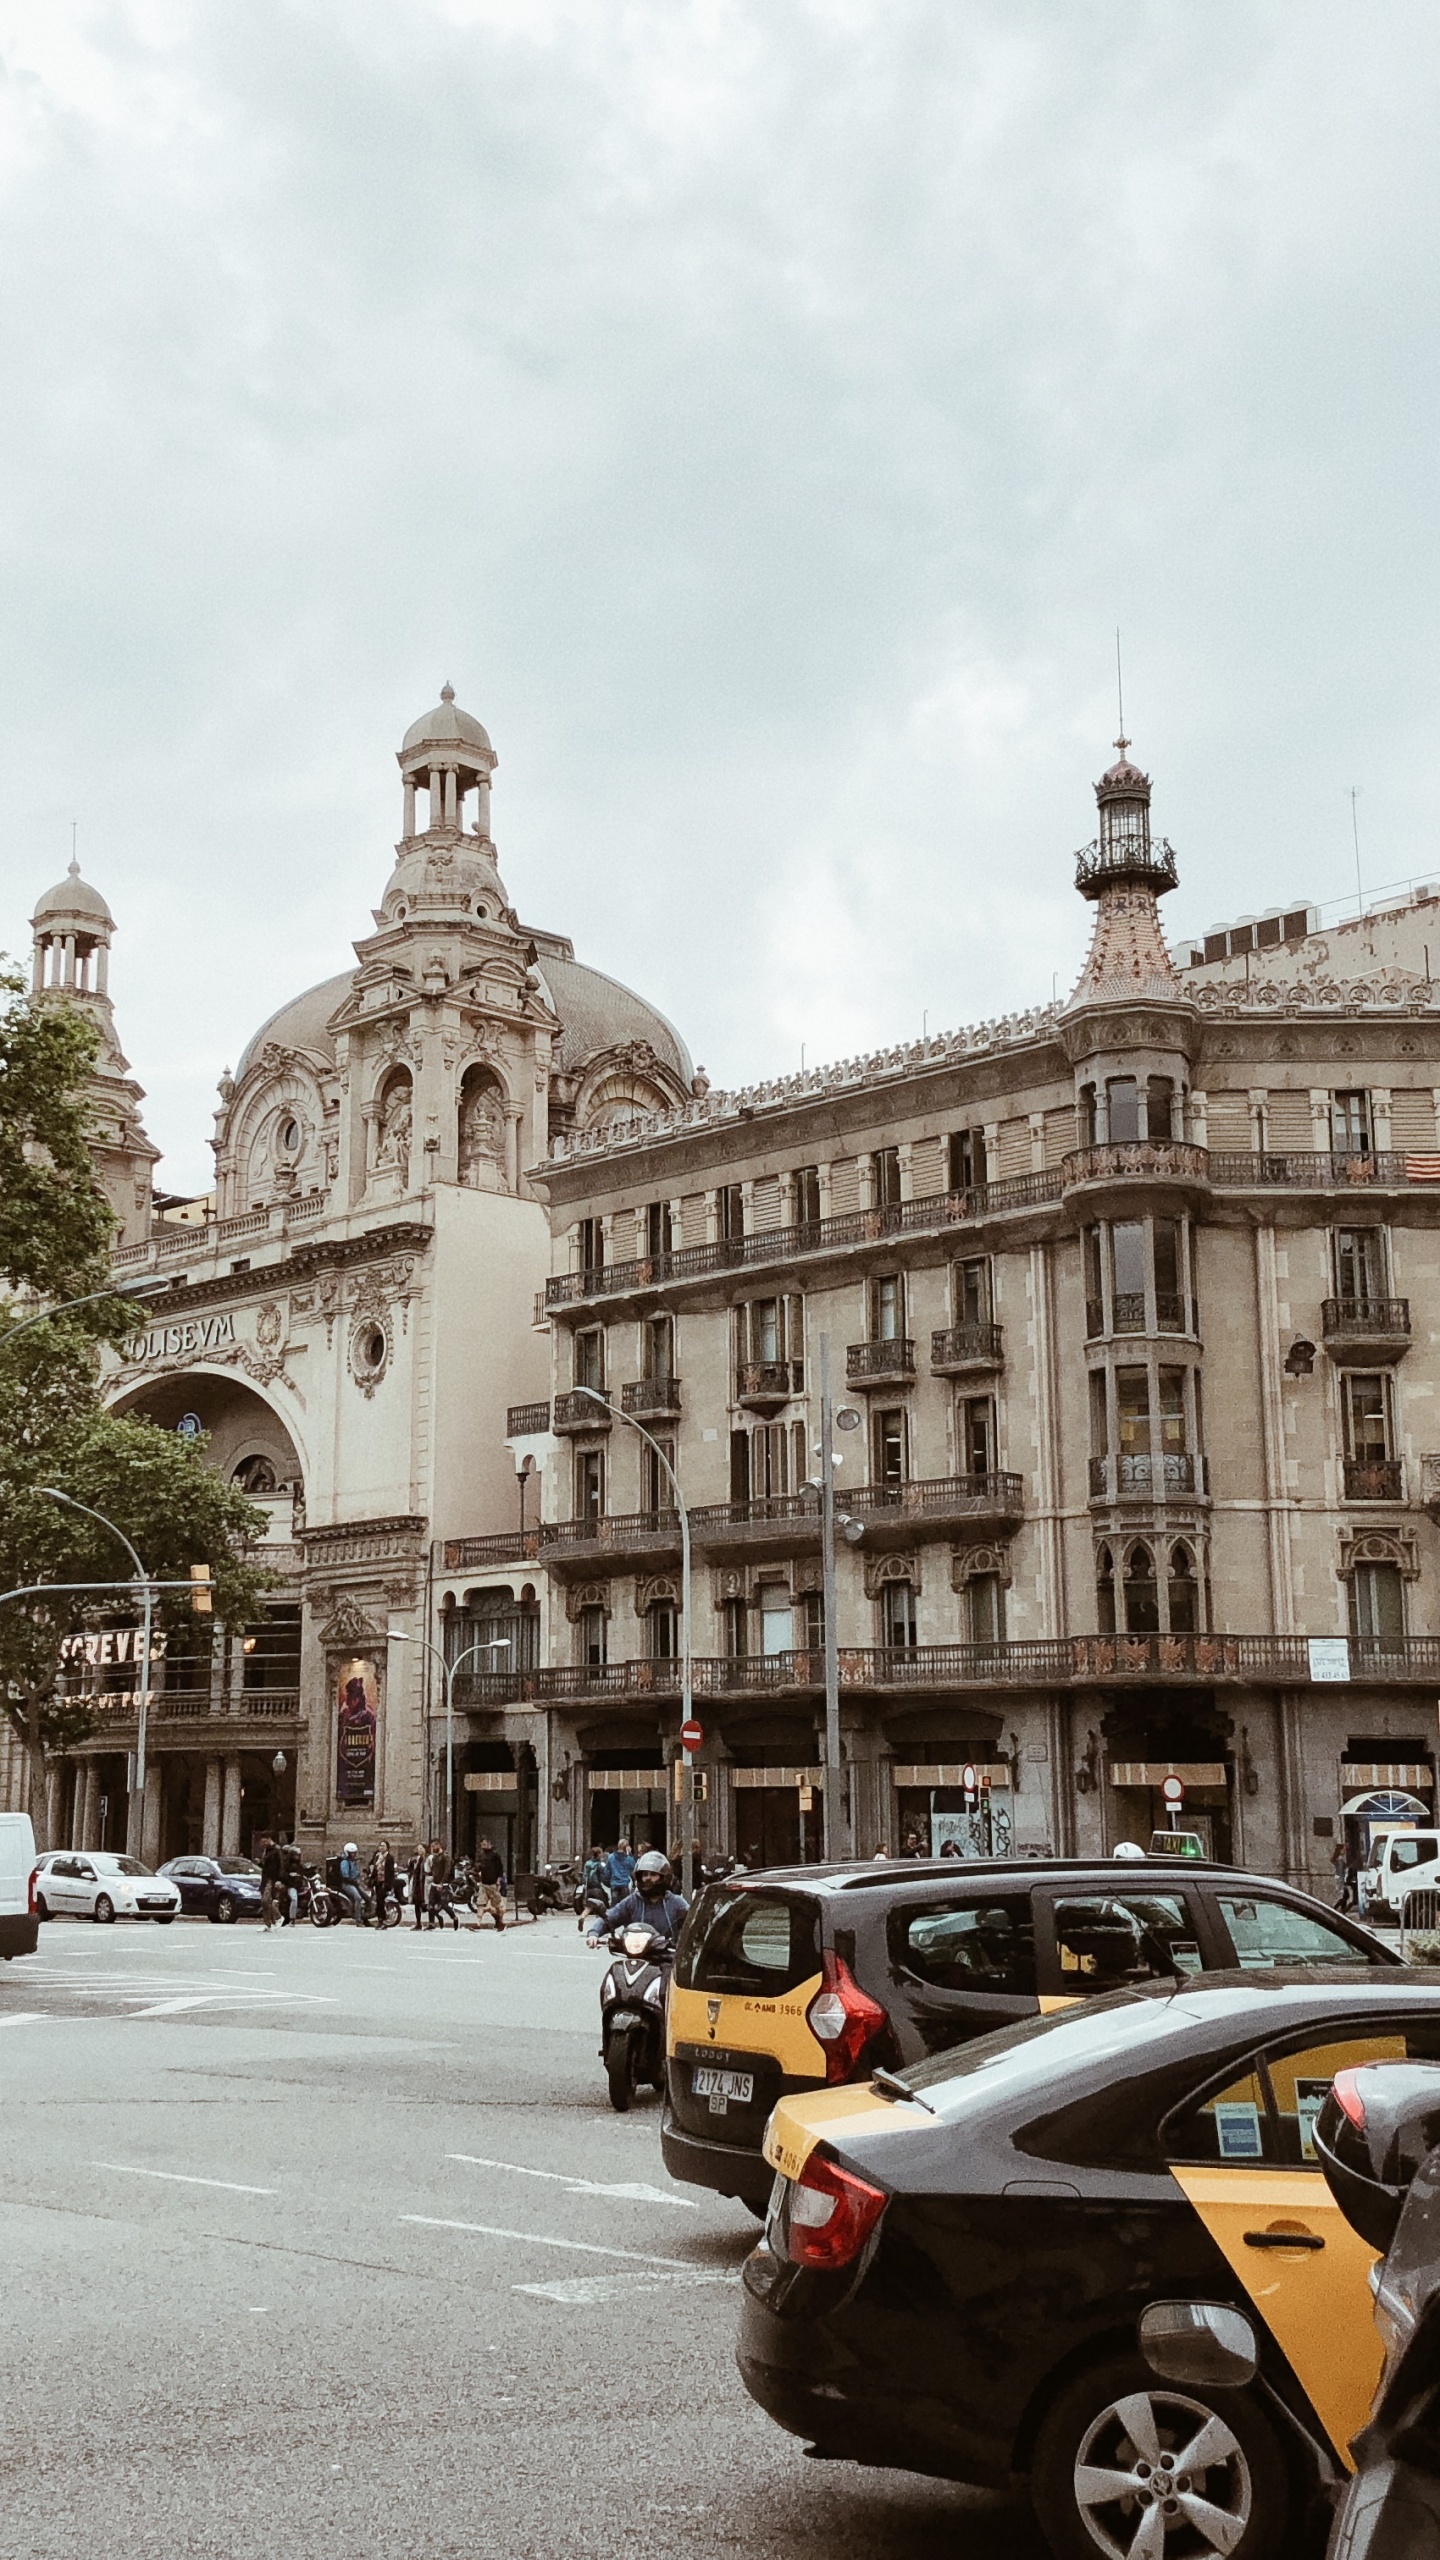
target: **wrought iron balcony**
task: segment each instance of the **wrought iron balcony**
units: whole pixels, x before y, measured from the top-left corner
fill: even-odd
[[[1329,1356],[1339,1365],[1398,1361],[1408,1350],[1412,1340],[1409,1301],[1405,1298],[1346,1296],[1322,1302],[1322,1341]]]
[[[624,1383],[621,1389],[621,1412],[639,1419],[679,1419],[681,1412],[681,1382],[677,1377],[647,1377]]]
[[[847,1384],[856,1388],[890,1387],[913,1382],[916,1367],[914,1341],[908,1337],[893,1337],[852,1344],[847,1347]]]
[[[1173,1497],[1208,1493],[1208,1473],[1204,1459],[1187,1452],[1125,1453],[1109,1457],[1092,1457],[1089,1461],[1089,1490],[1091,1501],[1160,1501]]]
[[[1155,894],[1163,894],[1178,885],[1177,859],[1167,839],[1152,839],[1146,834],[1103,841],[1096,840],[1076,852],[1075,883],[1082,895],[1097,899],[1106,886],[1136,884],[1150,888]]]
[[[897,1484],[845,1489],[841,1496],[843,1510],[864,1522],[866,1545],[893,1547],[979,1529],[984,1535],[1018,1525],[1024,1514],[1024,1480],[1018,1473],[990,1471]]]
[[[539,1530],[533,1525],[525,1529],[443,1541],[441,1547],[441,1569],[448,1573],[485,1569],[514,1562],[535,1562],[539,1557]]]
[[[935,1375],[956,1376],[996,1371],[1003,1367],[1003,1328],[996,1323],[985,1321],[971,1321],[954,1326],[933,1331],[931,1339],[931,1369]]]
[[[553,1429],[558,1434],[608,1431],[612,1426],[608,1389],[597,1388],[592,1390],[576,1390],[556,1395],[553,1408]]]
[[[508,1407],[506,1437],[510,1438],[547,1433],[550,1428],[550,1403],[546,1401]]]
[[[627,1515],[598,1515],[558,1522],[541,1522],[538,1533],[540,1561],[558,1566],[589,1566],[604,1557],[620,1563],[663,1555],[677,1557],[681,1549],[678,1515],[672,1508]]]
[[[1145,1180],[1183,1183],[1188,1189],[1210,1182],[1210,1158],[1206,1148],[1175,1138],[1098,1142],[1065,1155],[1061,1167],[1065,1189]]]
[[[770,1550],[791,1553],[817,1546],[820,1538],[820,1512],[815,1496],[798,1494],[759,1496],[692,1508],[689,1515],[693,1543],[698,1548],[712,1550]]]
[[[208,1689],[160,1691],[152,1693],[148,1713],[149,1724],[222,1720],[234,1724],[249,1719],[266,1722],[298,1719],[301,1710],[299,1689],[258,1689],[241,1691],[238,1695],[214,1694]],[[67,1706],[91,1709],[97,1725],[128,1725],[137,1721],[136,1696],[112,1692],[90,1698],[78,1692],[66,1696]]]
[[[802,1390],[803,1376],[801,1364],[781,1360],[740,1363],[736,1372],[736,1400],[744,1408],[763,1412],[773,1411]]]
[[[1404,1497],[1403,1462],[1397,1459],[1358,1459],[1346,1458],[1343,1465],[1344,1497],[1347,1502],[1370,1501],[1400,1502]]]

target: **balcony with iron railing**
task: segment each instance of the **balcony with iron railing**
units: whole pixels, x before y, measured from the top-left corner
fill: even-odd
[[[773,1412],[803,1390],[803,1369],[801,1364],[782,1360],[743,1361],[737,1365],[735,1381],[735,1400],[745,1409],[765,1413]]]
[[[611,1430],[612,1425],[608,1388],[570,1390],[559,1394],[554,1398],[552,1428],[557,1435]]]
[[[1204,1458],[1187,1452],[1168,1451],[1159,1453],[1126,1453],[1089,1459],[1089,1497],[1092,1502],[1163,1501],[1174,1496],[1208,1495],[1208,1470]]]
[[[847,1385],[860,1390],[892,1387],[913,1382],[916,1370],[915,1345],[910,1337],[897,1337],[869,1340],[847,1346]]]
[[[547,1433],[550,1428],[551,1407],[548,1400],[508,1407],[506,1437],[510,1438],[532,1436]]]
[[[1205,1148],[1184,1140],[1159,1138],[1095,1143],[1066,1154],[1060,1169],[1066,1192],[1128,1187],[1139,1181],[1177,1186],[1189,1191],[1209,1185],[1211,1160]]]
[[[446,1573],[485,1570],[514,1563],[532,1563],[539,1560],[539,1528],[532,1524],[522,1530],[443,1540],[440,1544],[440,1567]]]
[[[682,1410],[680,1378],[671,1376],[653,1376],[623,1383],[621,1390],[621,1410],[623,1414],[642,1420],[679,1420]]]
[[[257,1689],[218,1694],[206,1689],[157,1690],[151,1694],[147,1717],[149,1726],[222,1720],[233,1726],[248,1720],[267,1724],[300,1719],[299,1689]],[[132,1726],[137,1720],[137,1700],[133,1694],[111,1693],[89,1700],[79,1693],[66,1700],[67,1706],[90,1707],[98,1726]]]
[[[678,1514],[672,1509],[658,1509],[624,1515],[595,1514],[564,1521],[541,1522],[538,1531],[538,1559],[562,1572],[573,1567],[589,1569],[603,1559],[621,1566],[679,1556],[681,1544]]]
[[[1405,1298],[1346,1296],[1324,1300],[1322,1307],[1321,1336],[1327,1354],[1339,1365],[1397,1362],[1409,1349],[1412,1341],[1409,1299]]]
[[[1404,1500],[1404,1478],[1403,1461],[1393,1458],[1347,1458],[1343,1462],[1344,1499],[1348,1502],[1379,1502],[1398,1503]]]
[[[1003,1328],[994,1322],[972,1320],[955,1326],[933,1330],[931,1338],[931,1367],[933,1374],[941,1376],[960,1376],[998,1371],[1003,1367]]]

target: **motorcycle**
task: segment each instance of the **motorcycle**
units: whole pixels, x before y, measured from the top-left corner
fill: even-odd
[[[542,1911],[562,1909],[562,1897],[573,1895],[576,1878],[574,1864],[558,1864],[548,1861],[542,1868],[519,1879],[516,1887],[517,1899],[522,1900],[532,1919],[538,1919]]]
[[[322,1881],[318,1870],[308,1870],[307,1874],[308,1886],[308,1918],[316,1928],[327,1928],[348,1920],[357,1925],[369,1925],[375,1918],[375,1897],[362,1888],[363,1902],[361,1914],[356,1915],[350,1896],[339,1887]],[[387,1896],[387,1906],[380,1919],[380,1926],[397,1925],[401,1916],[398,1904]],[[302,1917],[306,1903],[302,1895]]]
[[[572,1906],[577,1913],[577,1927],[583,1932],[593,1917],[601,1917],[611,1906],[613,1895],[602,1874],[587,1881],[577,1881],[572,1894]]]
[[[673,1943],[643,1923],[632,1923],[608,1941],[614,1959],[601,1984],[602,2048],[610,2101],[616,2112],[627,2112],[639,2086],[662,2089],[664,2070],[664,2011],[674,1951]]]

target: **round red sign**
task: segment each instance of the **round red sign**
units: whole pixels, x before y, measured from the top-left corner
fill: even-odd
[[[697,1721],[692,1719],[682,1724],[680,1731],[680,1739],[683,1749],[692,1753],[702,1747],[704,1738],[703,1726]]]
[[[1162,1787],[1163,1798],[1167,1805],[1179,1805],[1184,1799],[1184,1785],[1178,1776],[1171,1774],[1164,1779]]]
[[[972,1764],[965,1764],[961,1773],[963,1790],[967,1793],[976,1793],[978,1786],[978,1777],[976,1767]]]

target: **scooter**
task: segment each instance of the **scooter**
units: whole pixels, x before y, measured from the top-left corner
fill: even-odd
[[[560,1911],[563,1897],[571,1894],[575,1883],[574,1864],[562,1865],[548,1861],[543,1867],[526,1876],[517,1886],[517,1894],[522,1896],[532,1919],[538,1919],[543,1910]]]
[[[664,2084],[664,2011],[674,1951],[672,1942],[639,1921],[609,1939],[613,1960],[601,1984],[602,2045],[610,2102],[616,2112],[628,2112],[638,2088],[647,2084],[658,2092]]]
[[[571,1902],[577,1914],[577,1927],[584,1932],[592,1917],[602,1917],[611,1906],[613,1895],[603,1875],[586,1883],[582,1881],[575,1885]]]

